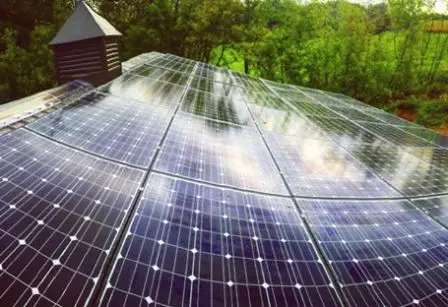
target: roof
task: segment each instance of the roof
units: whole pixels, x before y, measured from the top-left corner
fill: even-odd
[[[445,137],[340,94],[272,82],[171,55],[151,53],[130,61],[125,74],[104,86],[84,92],[69,104],[0,137],[0,280],[1,306],[26,306],[38,301],[41,305],[78,306],[180,306],[186,303],[193,306],[368,306],[445,305],[448,250],[448,154]]]
[[[0,135],[8,130],[8,126],[27,120],[27,118],[35,116],[41,116],[41,114],[50,110],[54,110],[55,107],[61,107],[72,102],[84,93],[92,89],[92,85],[79,81],[74,81],[64,85],[41,92],[24,98],[0,105]]]
[[[74,12],[62,27],[50,43],[50,45],[55,45],[79,41],[93,38],[111,36],[121,36],[122,34],[117,30],[105,19],[99,15],[88,5],[83,1],[79,1]]]

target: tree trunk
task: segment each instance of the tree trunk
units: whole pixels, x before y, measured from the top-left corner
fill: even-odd
[[[249,74],[250,66],[249,60],[246,58],[244,58],[244,70],[245,74]]]

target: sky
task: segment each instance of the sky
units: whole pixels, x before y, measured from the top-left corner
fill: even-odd
[[[435,11],[438,13],[447,13],[447,8],[445,3],[443,3],[443,0],[438,0],[438,2],[436,4]]]
[[[444,0],[437,0],[437,2],[435,6],[435,11],[438,13],[448,13],[448,9],[446,5],[446,3],[444,3]],[[383,0],[350,0],[351,2],[364,3],[380,3],[385,1]]]

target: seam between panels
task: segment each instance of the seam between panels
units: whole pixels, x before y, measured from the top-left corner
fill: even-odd
[[[153,169],[152,173],[174,178],[193,183],[206,185],[218,188],[242,192],[246,192],[250,193],[283,198],[290,198],[289,192],[286,194],[282,194],[265,192],[251,189],[241,188],[234,186],[214,183],[214,182],[197,179],[177,174],[170,173],[165,171],[157,170]],[[330,197],[299,196],[298,196],[296,194],[294,197],[299,199],[306,200],[318,200],[339,201],[369,201],[376,202],[380,201],[397,200],[395,201],[404,200],[408,200],[408,197],[403,196],[397,197],[384,197],[368,198],[352,197],[354,198],[346,197],[337,197],[339,198]],[[437,194],[421,195],[417,197],[412,197],[413,200],[429,199],[433,198],[438,197],[448,196],[448,193],[441,193]],[[383,179],[380,176],[379,179]],[[364,166],[361,162],[360,164]]]
[[[146,171],[147,169],[145,167],[128,163],[126,162],[111,158],[104,156],[101,155],[94,152],[77,147],[49,137],[44,134],[29,127],[25,126],[20,128],[27,131],[40,137],[64,147],[89,156],[92,157],[107,161],[115,164],[119,164],[127,167],[142,171]]]
[[[257,194],[267,196],[285,198],[290,198],[290,196],[286,194],[279,194],[260,191],[255,190],[251,189],[246,189],[233,186],[214,183],[214,182],[197,179],[177,174],[173,174],[165,171],[156,170],[152,170],[152,173],[157,174],[175,179],[179,179],[185,181],[195,184],[205,185],[207,186],[239,192]]]
[[[126,235],[130,228],[134,219],[135,213],[137,209],[144,191],[145,187],[149,180],[153,168],[172,125],[180,107],[185,97],[196,70],[197,65],[196,63],[184,88],[177,105],[166,128],[148,168],[146,169],[146,173],[139,187],[136,195],[125,215],[121,231],[116,235],[118,236],[110,250],[111,250],[110,254],[106,259],[106,261],[101,270],[98,279],[98,281],[87,301],[86,306],[96,307],[100,305],[108,287],[108,282],[115,267],[116,261],[120,252],[120,249],[123,245],[125,241]]]
[[[265,292],[268,305],[268,306],[272,306],[272,304],[266,288]],[[263,282],[266,283],[267,278],[266,280],[265,272],[262,270],[261,271],[261,275],[263,279]],[[252,115],[249,110],[249,112],[251,116],[251,118],[255,125],[256,129],[258,132],[259,135],[258,127]],[[259,255],[259,247],[257,243],[255,243],[255,246],[258,253]],[[229,75],[233,82],[236,83],[232,74],[231,74]],[[248,109],[247,105],[245,102],[244,106]],[[272,156],[271,154],[271,158],[272,160]],[[263,141],[265,140],[263,139],[262,139]],[[265,145],[267,144],[265,143],[264,143]],[[262,305],[264,305],[263,302]],[[243,88],[242,90],[244,90]],[[289,196],[288,197],[289,199]]]
[[[313,232],[311,227],[305,217],[284,175],[274,156],[272,151],[267,142],[257,122],[248,105],[247,101],[245,97],[243,97],[244,102],[247,109],[265,146],[269,153],[271,158],[275,165],[279,174],[282,179],[283,183],[287,190],[290,198],[295,206],[297,213],[300,217],[303,223],[305,231],[309,237],[312,245],[318,257],[321,259],[324,270],[331,283],[329,286],[335,289],[335,293],[338,300],[341,306],[347,306],[341,289],[337,280],[336,275],[331,268],[330,264],[323,251],[319,246],[318,241]],[[283,100],[278,94],[278,93],[273,90],[262,80],[263,84],[267,86],[270,91],[274,93]]]
[[[328,138],[335,144],[336,144],[356,161],[365,168],[370,171],[388,186],[398,193],[398,194],[402,196],[402,200],[405,200],[413,206],[416,210],[420,212],[425,216],[445,229],[448,230],[448,226],[442,223],[424,211],[413,202],[412,197],[406,195],[393,185],[385,178],[380,174],[379,174],[366,165],[361,161],[354,156],[349,150],[337,144],[336,141],[327,135]],[[301,91],[299,91],[310,99],[315,100],[311,97]],[[442,196],[447,194],[435,194],[432,196]],[[423,198],[431,196],[433,194],[423,196]],[[427,164],[428,163],[418,158],[418,160],[423,162]],[[394,198],[388,198],[387,200],[394,200]],[[420,198],[417,195],[416,199]],[[346,118],[349,120],[351,119]]]

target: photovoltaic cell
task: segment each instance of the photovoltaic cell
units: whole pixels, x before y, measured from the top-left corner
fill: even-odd
[[[433,197],[413,200],[413,203],[424,212],[440,223],[447,227],[448,227],[448,196],[442,196],[440,197]]]
[[[203,91],[212,94],[212,93],[218,95],[226,95],[230,93],[236,89],[238,89],[238,87],[236,87],[231,84],[219,82],[213,82],[212,80],[205,78],[195,76],[192,80],[190,86],[190,87],[199,91]]]
[[[184,72],[188,74],[192,72],[195,64],[197,62],[195,62],[191,60],[181,58],[173,56],[165,56],[157,58],[153,61],[150,62],[148,66],[158,67],[161,68],[180,72]]]
[[[363,110],[371,110],[375,109],[371,106],[365,103],[364,103],[352,98],[339,93],[334,93],[325,91],[321,91],[325,94],[335,99],[340,100],[349,105],[358,109]],[[379,111],[381,110],[376,109]]]
[[[398,128],[387,125],[371,123],[359,123],[362,127],[374,134],[385,139],[395,145],[402,146],[431,146],[432,144],[425,140],[421,138],[411,134],[409,134],[402,130]]]
[[[182,102],[181,110],[188,114],[192,114],[220,121],[236,124],[243,126],[253,126],[253,122],[243,100],[242,92],[238,89],[233,87],[231,90],[222,95],[218,92],[209,93],[190,89],[186,94]]]
[[[269,89],[268,88],[260,79],[241,73],[233,71],[231,71],[231,74],[235,84],[236,84],[243,87],[248,91],[253,91],[258,92],[269,93]]]
[[[108,287],[102,300],[102,306],[139,306],[151,303],[164,306],[255,306],[339,306],[338,301],[320,259],[314,250],[291,200],[287,198],[264,196],[211,187],[158,175],[152,175],[139,204],[130,229],[111,276]]]
[[[246,92],[244,97],[248,107],[251,111],[254,118],[261,130],[286,135],[305,136],[319,138],[325,138],[322,131],[310,125],[309,121],[295,109],[289,105],[283,102],[281,98],[270,94],[263,94],[255,92]]]
[[[323,91],[312,89],[300,87],[296,87],[296,91],[307,97],[307,98],[316,103],[324,105],[330,108],[336,107],[355,108],[357,108],[348,103],[343,100],[332,97],[328,95]]]
[[[342,198],[364,198],[395,197],[399,194],[390,187],[372,172],[363,166],[346,152],[328,141],[317,139],[311,139],[269,134],[265,134],[265,137],[281,170],[293,192],[296,196],[319,197]]]
[[[235,85],[235,86],[239,86],[240,85],[234,83],[229,72],[228,71],[223,69],[219,69],[203,63],[198,63],[194,74],[196,76],[198,76],[204,79],[208,79],[214,82],[218,82]]]
[[[1,137],[0,146],[0,296],[0,306],[84,306],[88,299],[96,282],[109,251],[119,232],[126,212],[136,193],[143,176],[143,172],[95,158],[59,145],[24,130],[17,130]]]
[[[346,144],[361,143],[374,143],[379,140],[381,140],[380,137],[364,129],[352,122],[348,120],[341,118],[329,118],[314,116],[308,116],[308,119],[319,128],[325,131],[327,135],[338,143],[346,147]]]
[[[369,122],[384,124],[386,123],[378,118],[377,118],[359,110],[351,108],[341,108],[335,107],[331,109],[336,112],[340,115],[344,116],[349,119],[354,121]]]
[[[367,109],[366,112],[373,116],[374,116],[391,125],[394,125],[408,127],[418,127],[418,126],[410,122],[397,117],[385,112],[381,111],[380,112],[376,109],[372,108],[373,109]]]
[[[142,167],[148,167],[151,160],[171,117],[172,111],[162,108],[155,108],[147,104],[100,93],[94,93],[85,97],[78,103],[53,113],[29,125],[28,127],[51,138],[111,159]]]
[[[184,89],[184,85],[174,84],[167,81],[161,81],[156,79],[148,78],[136,75],[128,74],[114,80],[108,84],[99,88],[98,90],[105,93],[117,96],[121,98],[140,101],[152,106],[168,108],[174,109],[177,105]]]
[[[0,137],[0,306],[340,306],[448,306],[447,243],[448,152],[445,137],[343,95],[272,82],[175,56],[151,53],[129,60],[124,75],[95,90],[83,83],[73,82],[69,97],[64,90],[53,89],[45,99],[71,103],[15,132],[13,127]]]
[[[421,155],[419,159],[417,152],[411,153],[397,147],[389,145],[381,145],[364,144],[360,145],[355,145],[348,150],[365,165],[388,182],[406,196],[422,196],[448,192],[448,178],[446,168],[446,164],[435,162],[436,160],[429,161],[424,159]]]
[[[448,303],[444,292],[448,286],[448,273],[446,269],[448,252],[446,245],[448,240],[447,229],[435,222],[407,201],[384,200],[380,201],[298,200],[299,203],[336,275],[344,296],[351,306],[404,306],[418,304],[426,306],[442,306]]]
[[[141,66],[137,68],[130,71],[129,73],[161,81],[169,82],[170,83],[180,85],[185,85],[188,80],[188,74],[180,72],[165,69],[149,66]]]
[[[443,135],[431,130],[424,128],[416,126],[414,127],[407,127],[399,126],[397,127],[404,131],[411,134],[423,139],[429,142],[433,145],[444,147],[448,147],[448,136]]]
[[[156,170],[217,184],[264,192],[285,194],[287,193],[280,176],[270,155],[257,131],[247,127],[211,120],[202,117],[182,115],[178,114],[169,131],[155,165]]]

